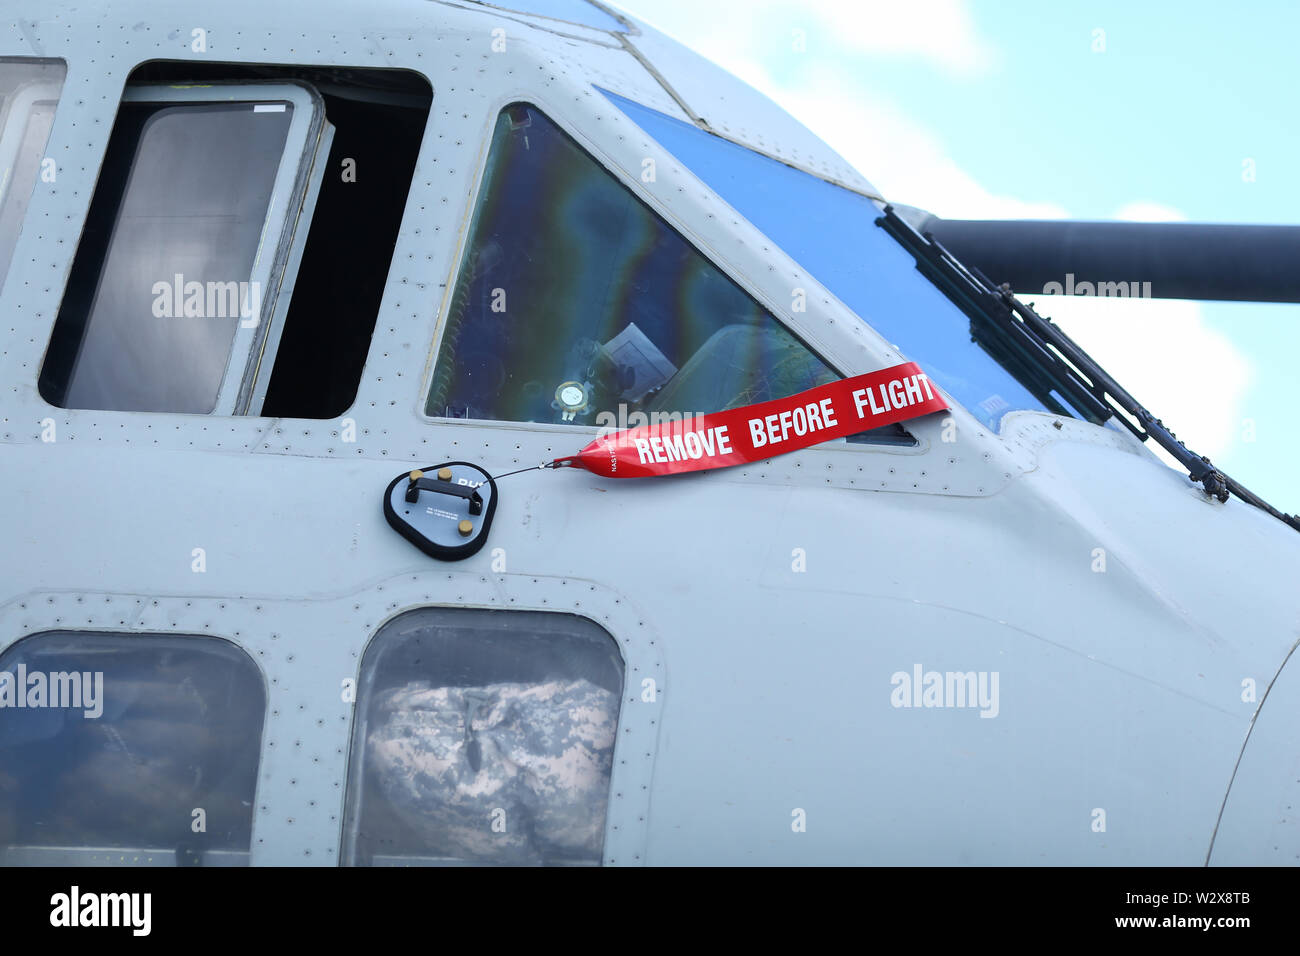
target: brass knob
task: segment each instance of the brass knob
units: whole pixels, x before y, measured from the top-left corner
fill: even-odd
[[[410,472],[409,477],[411,481],[416,481],[423,477],[423,471],[417,469]]]
[[[437,476],[441,481],[450,481],[452,478],[452,471],[448,468],[444,467],[439,470]]]
[[[474,526],[472,522],[468,520],[461,520],[458,525],[458,530],[461,536],[468,536],[474,531]]]

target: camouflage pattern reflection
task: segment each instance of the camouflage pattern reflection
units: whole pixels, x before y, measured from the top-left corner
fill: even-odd
[[[418,835],[432,855],[480,862],[514,864],[600,861],[617,713],[616,695],[586,680],[554,681],[537,684],[499,683],[475,687],[432,687],[428,681],[412,682],[381,695],[375,712],[379,725],[368,737],[371,771],[396,815]]]

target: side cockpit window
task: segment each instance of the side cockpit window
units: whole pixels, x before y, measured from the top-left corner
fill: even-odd
[[[12,58],[0,58],[0,291],[4,286],[35,186],[39,182],[53,183],[57,181],[57,163],[45,154],[67,68],[61,61]]]
[[[432,99],[428,80],[408,71],[158,62],[138,66],[125,89],[41,371],[39,392],[52,406],[109,411],[331,418],[343,413],[355,400],[392,262]]]
[[[223,640],[209,637],[59,632],[26,637],[0,655],[0,866],[193,865],[215,866],[248,865],[253,813],[267,692],[259,670],[245,652]]]
[[[712,412],[789,395],[834,380],[839,376],[751,297],[534,106],[516,103],[499,114],[465,254],[446,320],[425,412],[432,417],[601,425],[601,412],[626,422],[629,412],[671,415]]]
[[[273,296],[285,269],[294,230],[284,210],[302,205],[309,185],[303,171],[310,167],[325,121],[319,97],[300,85],[210,86],[198,90],[146,85],[127,89],[41,376],[41,392],[52,405],[109,410],[236,414],[248,405],[241,388],[271,326]]]
[[[348,783],[344,862],[353,865],[591,865],[600,864],[624,665],[615,641],[592,621],[564,614],[430,608],[407,612],[378,631],[362,661]]]

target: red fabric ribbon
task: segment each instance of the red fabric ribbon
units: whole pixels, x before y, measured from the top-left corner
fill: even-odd
[[[573,456],[554,460],[553,466],[577,466],[604,477],[627,478],[664,475],[745,464],[802,449],[819,443],[948,409],[948,405],[917,365],[909,362],[814,388],[797,394],[753,405],[634,428],[598,438]]]

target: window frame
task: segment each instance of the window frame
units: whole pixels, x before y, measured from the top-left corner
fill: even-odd
[[[425,409],[445,337],[450,309],[462,271],[475,217],[482,199],[495,127],[502,112],[511,105],[520,104],[536,109],[565,134],[592,160],[665,224],[702,259],[733,283],[772,318],[787,333],[839,377],[847,376],[844,365],[810,344],[805,334],[792,326],[783,313],[749,281],[713,253],[685,223],[638,187],[636,178],[622,169],[599,144],[575,126],[563,109],[530,89],[494,99],[487,104],[480,151],[473,186],[459,224],[459,234],[443,296],[439,306],[433,338],[416,402],[415,413],[422,424],[466,424],[477,428],[486,427],[580,435],[595,435],[603,432],[599,425],[549,422],[527,422],[491,419],[437,417],[428,415]]]
[[[261,339],[250,351],[240,394],[243,398],[242,406],[237,404],[235,414],[256,417],[261,416],[302,261],[313,221],[335,135],[335,127],[325,118],[323,101],[313,88],[312,93],[321,106],[321,125],[315,140],[309,130],[307,154],[304,160],[308,164],[302,171],[305,181],[305,192],[300,201],[286,208],[297,210],[291,222],[284,224],[289,236],[284,266],[279,272],[280,284],[274,295],[270,322],[259,321],[257,329],[264,329]]]

